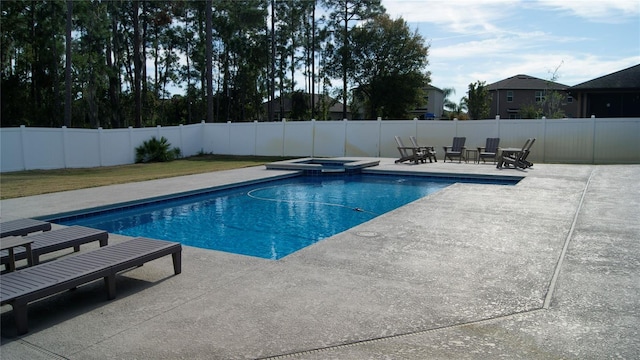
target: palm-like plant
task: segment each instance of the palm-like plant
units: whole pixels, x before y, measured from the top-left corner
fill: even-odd
[[[136,153],[135,163],[158,162],[162,162],[171,161],[181,156],[181,152],[179,148],[171,149],[171,145],[165,137],[158,139],[153,136],[150,140],[146,141],[141,145],[135,149]]]
[[[466,97],[461,98],[460,102],[456,103],[452,101],[448,98],[450,95],[455,94],[455,89],[451,88],[444,88],[442,89],[444,97],[443,104],[446,112],[446,116],[450,119],[456,118],[461,119],[468,119],[467,115],[465,111],[468,110],[468,102]]]

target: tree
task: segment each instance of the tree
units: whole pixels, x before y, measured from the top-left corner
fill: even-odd
[[[416,32],[412,33],[403,19],[391,20],[387,14],[377,16],[358,27],[352,30],[352,49],[353,57],[359,60],[352,65],[352,81],[358,90],[363,96],[365,107],[365,117],[406,118],[410,110],[414,109],[421,104],[423,97],[422,87],[429,82],[429,75],[426,71],[428,48],[424,43],[424,39]]]
[[[350,22],[357,21],[363,21],[385,12],[380,0],[324,0],[327,7],[332,10],[329,16],[331,28],[333,27],[334,34],[341,34],[341,36],[336,36],[338,46],[332,56],[331,62],[332,74],[338,74],[342,76],[343,86],[342,90],[343,112],[343,118],[347,118],[348,79],[348,75],[354,64],[349,43],[350,30],[349,26]]]
[[[556,119],[565,117],[564,111],[561,107],[565,96],[557,90],[552,89],[552,84],[558,80],[558,71],[561,65],[562,67],[562,61],[555,69],[551,74],[550,80],[547,83],[547,88],[546,88],[541,106],[543,113],[547,118]]]
[[[471,119],[484,119],[488,118],[490,110],[490,100],[485,82],[476,81],[478,82],[469,84],[469,87],[467,101],[468,112]]]
[[[64,126],[71,127],[72,107],[72,68],[71,70],[72,62],[72,42],[73,14],[73,0],[66,0],[67,10],[65,34],[65,97],[64,120]]]
[[[212,43],[212,0],[207,0],[205,4],[206,7],[205,12],[206,27],[205,34],[206,44],[205,48],[206,60],[206,87],[207,103],[206,122],[211,123],[213,122],[213,95],[212,64],[212,54],[213,50]]]

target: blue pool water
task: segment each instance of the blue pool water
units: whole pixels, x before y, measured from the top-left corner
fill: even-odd
[[[130,206],[124,209],[52,221],[65,225],[81,225],[105,230],[111,233],[177,241],[191,246],[271,259],[279,259],[298,250],[439,190],[457,181],[451,180],[428,179],[409,176],[403,177],[380,175],[352,175],[348,176],[303,176],[266,182],[138,206]]]

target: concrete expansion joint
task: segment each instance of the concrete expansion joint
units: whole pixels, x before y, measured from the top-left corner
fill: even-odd
[[[547,294],[543,306],[544,309],[549,309],[557,283],[567,251],[577,223],[590,183],[596,170],[594,167],[591,171],[583,190],[581,197],[574,215],[573,220],[563,246],[562,250],[555,268],[554,274],[548,288]]]
[[[32,355],[35,353],[42,355],[42,358],[53,360],[69,360],[69,358],[60,355],[47,350],[39,346],[33,344],[23,339],[19,339],[15,341],[30,350],[29,351]],[[26,353],[24,358],[29,358]]]
[[[543,308],[536,308],[533,309],[490,318],[473,321],[451,325],[420,330],[399,334],[392,335],[369,339],[359,340],[347,343],[318,348],[278,355],[263,357],[256,359],[259,360],[286,359],[304,355],[315,354],[330,351],[385,341],[433,333],[445,330],[455,329],[472,325],[478,325],[485,324],[527,314],[532,314],[547,310]]]

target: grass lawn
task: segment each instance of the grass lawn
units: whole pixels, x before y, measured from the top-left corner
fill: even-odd
[[[121,166],[75,169],[38,170],[4,173],[0,175],[0,199],[6,199],[93,187],[157,179],[254,166],[285,159],[280,157],[202,155],[163,163],[134,164]]]

